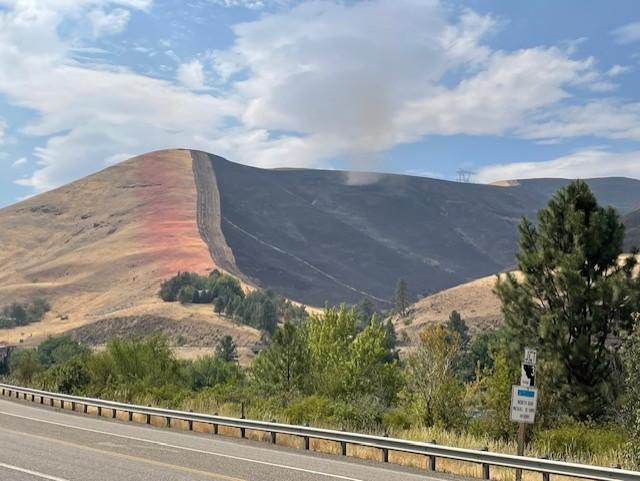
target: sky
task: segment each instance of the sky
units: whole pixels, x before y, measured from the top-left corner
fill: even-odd
[[[153,150],[180,147],[205,150],[245,164],[261,167],[300,167],[384,171],[456,180],[458,169],[474,171],[473,182],[536,177],[640,177],[640,4],[635,0],[563,0],[511,1],[467,0],[0,0],[0,206],[46,191],[130,157]]]

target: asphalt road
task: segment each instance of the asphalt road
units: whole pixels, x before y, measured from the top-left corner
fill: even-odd
[[[0,403],[0,481],[136,481],[140,480],[159,481],[361,481],[442,481],[442,477],[435,477],[424,472],[299,451],[251,441],[184,432],[126,423],[39,407],[20,401],[9,401],[2,399]]]

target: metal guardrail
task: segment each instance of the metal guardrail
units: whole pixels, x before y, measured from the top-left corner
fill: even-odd
[[[171,426],[171,420],[180,420],[188,423],[189,430],[193,430],[193,423],[212,424],[214,434],[218,434],[218,427],[222,426],[240,429],[241,437],[246,437],[246,430],[271,433],[271,443],[276,443],[278,434],[292,435],[303,438],[305,450],[310,448],[309,439],[318,439],[340,443],[342,455],[347,455],[347,444],[375,448],[381,450],[383,462],[388,462],[389,451],[408,453],[427,456],[429,469],[435,471],[437,458],[443,458],[479,464],[483,466],[483,479],[490,479],[490,466],[497,466],[541,473],[544,481],[549,480],[551,474],[602,481],[640,481],[640,472],[563,462],[484,451],[443,446],[431,443],[427,443],[325,429],[204,414],[135,405],[98,399],[74,396],[5,384],[0,384],[2,396],[29,399],[44,405],[46,399],[51,407],[56,400],[63,410],[67,402],[74,412],[79,404],[87,414],[87,407],[96,407],[100,417],[104,408],[110,411],[114,419],[119,411],[128,413],[128,420],[132,422],[134,414],[146,416],[146,424],[151,424],[152,417],[164,418],[167,426]]]

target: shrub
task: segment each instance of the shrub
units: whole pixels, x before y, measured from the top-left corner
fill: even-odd
[[[537,449],[546,453],[550,456],[562,459],[568,455],[588,457],[597,454],[621,450],[629,438],[621,428],[613,426],[600,426],[592,424],[571,422],[561,426],[536,433],[534,442]]]

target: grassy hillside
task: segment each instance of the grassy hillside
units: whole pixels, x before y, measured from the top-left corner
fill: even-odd
[[[258,339],[257,332],[228,324],[209,309],[204,310],[179,306],[168,307],[157,298],[157,290],[161,281],[181,270],[205,273],[214,267],[207,245],[201,238],[197,222],[197,197],[190,151],[172,150],[143,155],[61,188],[0,210],[0,305],[42,297],[48,299],[52,307],[43,322],[0,332],[0,340],[15,343],[22,339],[32,344],[45,335],[59,333],[107,318],[154,315],[175,320],[206,323],[205,328],[215,332],[223,328],[250,344]]]

